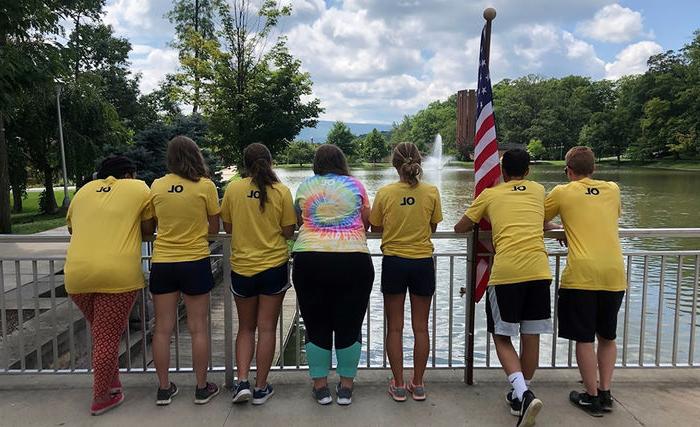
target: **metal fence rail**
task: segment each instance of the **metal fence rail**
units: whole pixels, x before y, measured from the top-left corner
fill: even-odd
[[[61,256],[39,257],[17,256],[0,259],[0,374],[90,372],[90,336],[85,320],[64,291],[62,269],[65,258]],[[700,266],[700,240],[694,250],[670,251],[625,251],[625,259],[629,288],[620,311],[618,330],[619,351],[617,364],[622,367],[652,367],[700,366],[697,349],[697,321]],[[471,303],[472,235],[439,232],[432,235],[435,241],[450,241],[448,250],[439,250],[435,253],[437,288],[429,319],[431,351],[427,366],[431,369],[465,368],[465,380],[472,367],[498,367],[495,350],[486,331],[483,309]],[[212,264],[222,271],[223,280],[212,298],[210,309],[210,370],[225,371],[228,385],[234,381],[235,312],[230,289],[230,235],[209,236],[218,250],[212,256]],[[151,336],[153,317],[148,291],[144,289],[140,292],[120,349],[120,367],[127,372],[151,372]],[[375,282],[363,327],[364,337],[361,369],[388,368],[385,346],[386,321],[383,315],[381,293],[378,285],[380,273]],[[280,354],[274,366],[277,370],[306,369],[303,347],[303,321],[291,291],[287,296],[295,310],[280,313],[278,343]],[[575,367],[572,342],[556,337],[557,325],[554,321],[554,334],[542,336],[540,367]],[[178,322],[171,349],[172,371],[191,371],[188,333]],[[700,229],[620,229],[622,238],[700,238]],[[549,257],[554,279],[552,288],[553,318],[557,315],[556,292],[565,263],[566,251],[552,250]],[[22,243],[68,243],[69,236],[0,236],[0,245]],[[403,334],[407,368],[411,366],[412,333],[408,326]],[[148,271],[150,260],[150,243],[144,246],[144,270]],[[374,250],[372,256],[378,274],[381,254]],[[547,239],[563,237],[562,231],[546,232]],[[380,236],[369,233],[370,244]],[[474,314],[474,328],[470,328],[470,314]],[[490,238],[489,233],[481,233],[480,238]]]

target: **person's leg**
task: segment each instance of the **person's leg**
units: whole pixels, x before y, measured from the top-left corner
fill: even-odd
[[[609,340],[599,336],[598,337],[597,358],[600,382],[599,385],[600,390],[609,391],[611,387],[612,378],[616,360],[617,358],[617,348],[615,340]]]
[[[70,294],[70,297],[82,313],[85,318],[90,324],[90,327],[93,322],[94,304],[94,293],[85,293],[83,294]]]
[[[332,270],[326,262],[329,254],[307,252],[294,254],[293,282],[297,295],[301,315],[304,321],[306,340],[305,348],[309,367],[309,374],[313,381],[314,389],[319,390],[327,386],[327,378],[331,362],[332,337],[333,333],[331,319],[332,296],[330,289],[334,284],[327,279],[332,276]]]
[[[94,386],[94,394],[95,404],[111,399],[110,388],[115,368],[118,364],[118,354],[121,337],[127,325],[127,321],[138,290],[124,293],[112,294],[95,294],[94,303],[93,350],[92,362],[95,381]]]
[[[405,293],[401,294],[388,294],[384,293],[384,308],[387,321],[386,350],[390,365],[394,378],[394,383],[396,387],[404,387],[403,366],[403,347],[402,342],[404,322],[404,315]]]
[[[531,381],[539,364],[540,335],[536,334],[521,334],[520,339],[521,346],[520,363],[526,383]]]
[[[428,329],[428,321],[432,299],[432,296],[418,296],[420,295],[410,294],[411,308],[411,318],[414,337],[414,369],[412,383],[415,385],[423,385],[423,378],[427,364],[430,348],[430,339]]]
[[[266,387],[268,376],[275,352],[277,323],[284,298],[285,292],[271,296],[261,295],[259,298],[257,318],[258,334],[258,340],[256,352],[256,365],[257,369],[256,382],[256,388],[261,389]]]
[[[370,256],[366,254],[352,253],[354,254],[342,254],[343,258],[335,263],[338,273],[338,281],[335,287],[336,294],[333,299],[333,324],[335,335],[335,344],[338,363],[336,371],[341,379],[341,388],[352,389],[361,353],[361,337],[362,327],[374,279],[374,269]]]
[[[258,296],[243,298],[245,297],[234,296],[238,317],[238,331],[236,339],[236,356],[237,376],[239,381],[248,381],[250,367],[255,350],[255,335],[257,326],[258,306]]]
[[[177,306],[180,294],[179,292],[171,292],[163,294],[153,294],[153,299],[155,315],[155,325],[152,340],[152,346],[153,358],[159,383],[159,388],[165,390],[170,388],[169,373],[170,353],[171,337],[177,321]]]
[[[191,339],[193,364],[193,368],[195,372],[197,387],[201,389],[207,386],[207,374],[209,354],[209,333],[208,326],[209,304],[209,293],[197,295],[191,295],[183,294],[185,304],[187,312],[187,324]]]
[[[487,331],[492,334],[498,358],[518,400],[522,400],[523,393],[527,390],[519,357],[511,341],[511,337],[519,335],[520,325],[512,321],[513,302],[509,290],[518,289],[512,287],[517,285],[496,285],[487,287],[486,296]]]
[[[580,374],[587,393],[592,396],[597,396],[597,371],[598,373],[597,359],[594,347],[594,343],[590,342],[576,342],[576,358]]]
[[[603,291],[597,291],[598,303],[598,314],[596,322],[596,331],[598,340],[597,355],[599,374],[599,389],[606,392],[610,391],[613,373],[617,357],[616,334],[618,313],[624,297],[624,291],[617,292]]]

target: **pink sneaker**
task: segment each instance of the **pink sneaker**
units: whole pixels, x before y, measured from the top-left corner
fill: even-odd
[[[124,398],[124,394],[122,393],[112,394],[109,400],[99,403],[93,403],[91,407],[91,413],[93,416],[102,414],[118,406],[123,402]]]
[[[422,401],[426,400],[426,393],[425,388],[423,384],[418,385],[414,384],[412,380],[408,383],[407,390],[411,393],[412,397],[415,401]]]
[[[406,392],[406,388],[402,386],[403,387],[396,387],[394,378],[389,382],[388,393],[394,401],[399,402],[403,402],[407,400]]]

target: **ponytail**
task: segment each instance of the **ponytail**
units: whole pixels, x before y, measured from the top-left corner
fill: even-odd
[[[422,175],[421,158],[420,152],[414,144],[405,142],[397,145],[394,149],[392,159],[392,164],[397,170],[401,178],[405,181],[412,187],[417,186]]]
[[[259,189],[260,196],[259,200],[261,213],[265,210],[265,205],[268,200],[267,191],[267,187],[271,186],[275,183],[280,182],[272,167],[272,160],[271,153],[265,145],[258,143],[254,143],[247,146],[244,150],[244,165],[246,170],[246,174]]]

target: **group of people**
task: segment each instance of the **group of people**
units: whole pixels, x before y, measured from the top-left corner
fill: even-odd
[[[620,189],[615,183],[591,179],[596,165],[594,154],[589,147],[574,147],[566,153],[564,171],[570,183],[556,186],[548,195],[542,185],[528,179],[530,158],[526,151],[517,149],[505,152],[501,161],[503,183],[487,189],[477,197],[454,228],[456,232],[465,232],[485,218],[490,221],[495,254],[486,296],[487,329],[493,336],[498,357],[512,387],[505,397],[512,414],[519,417],[517,426],[531,426],[542,407],[542,403],[529,388],[539,362],[539,335],[552,333],[550,287],[551,275],[543,237],[545,229],[557,228],[549,222],[559,215],[565,232],[563,243],[568,245],[567,262],[556,297],[558,302],[558,336],[576,342],[576,356],[585,391],[571,391],[569,401],[596,418],[612,410],[611,382],[616,359],[616,342],[617,316],[627,287],[618,232],[618,222],[621,212]],[[519,335],[521,354],[514,349],[511,338]],[[598,341],[597,352],[593,344]]]
[[[400,143],[393,149],[392,160],[399,180],[379,189],[372,205],[363,184],[350,173],[344,153],[335,145],[319,145],[313,160],[313,175],[300,185],[294,197],[274,172],[271,153],[263,144],[253,143],[243,150],[244,178],[228,183],[221,204],[200,151],[193,140],[180,135],[169,142],[167,150],[168,174],[148,185],[136,179],[136,165],[126,157],[112,156],[103,161],[95,179],[77,191],[66,218],[71,237],[65,268],[66,290],[88,320],[92,334],[94,386],[91,413],[97,416],[124,401],[118,367],[119,342],[138,291],[143,287],[141,239],[157,231],[152,258],[149,287],[155,307],[155,328],[152,340],[153,356],[158,378],[157,405],[168,405],[179,389],[168,377],[172,333],[177,321],[177,306],[182,295],[186,308],[196,382],[194,402],[203,405],[219,394],[219,386],[207,381],[209,345],[208,317],[209,295],[214,285],[207,237],[222,229],[231,234],[231,286],[239,321],[235,353],[238,379],[233,390],[233,403],[264,404],[275,392],[267,380],[275,350],[277,321],[289,280],[289,239],[299,230],[291,250],[293,259],[292,279],[307,336],[305,348],[314,399],[323,406],[334,401],[327,381],[334,347],[337,363],[336,403],[350,405],[361,351],[361,330],[375,276],[366,238],[367,230],[382,233],[381,287],[387,323],[386,349],[393,375],[387,390],[394,401],[425,400],[427,395],[423,379],[429,352],[428,316],[436,285],[431,236],[443,218],[439,192],[435,186],[422,182],[421,154],[413,143]],[[550,219],[560,216],[567,235],[569,254],[559,293],[559,336],[577,341],[577,358],[586,391],[570,393],[572,402],[596,416],[611,408],[610,384],[616,355],[615,339],[616,317],[626,287],[616,223],[620,213],[619,189],[615,184],[591,179],[595,160],[589,148],[575,147],[566,154],[566,171],[571,183],[557,187],[546,197],[543,186],[527,179],[530,158],[524,150],[509,150],[503,157],[503,183],[481,193],[455,227],[456,232],[467,232],[484,217],[492,223],[495,255],[486,305],[489,332],[493,334],[500,361],[513,387],[506,398],[520,425],[532,425],[543,404],[529,389],[539,358],[539,334],[551,332],[550,272],[542,234]],[[408,381],[403,374],[404,307],[407,290],[410,297],[411,321],[414,337],[414,370]],[[522,351],[519,357],[510,340],[519,333]],[[248,376],[253,357],[257,368],[254,386]],[[598,358],[592,342],[598,337]]]

